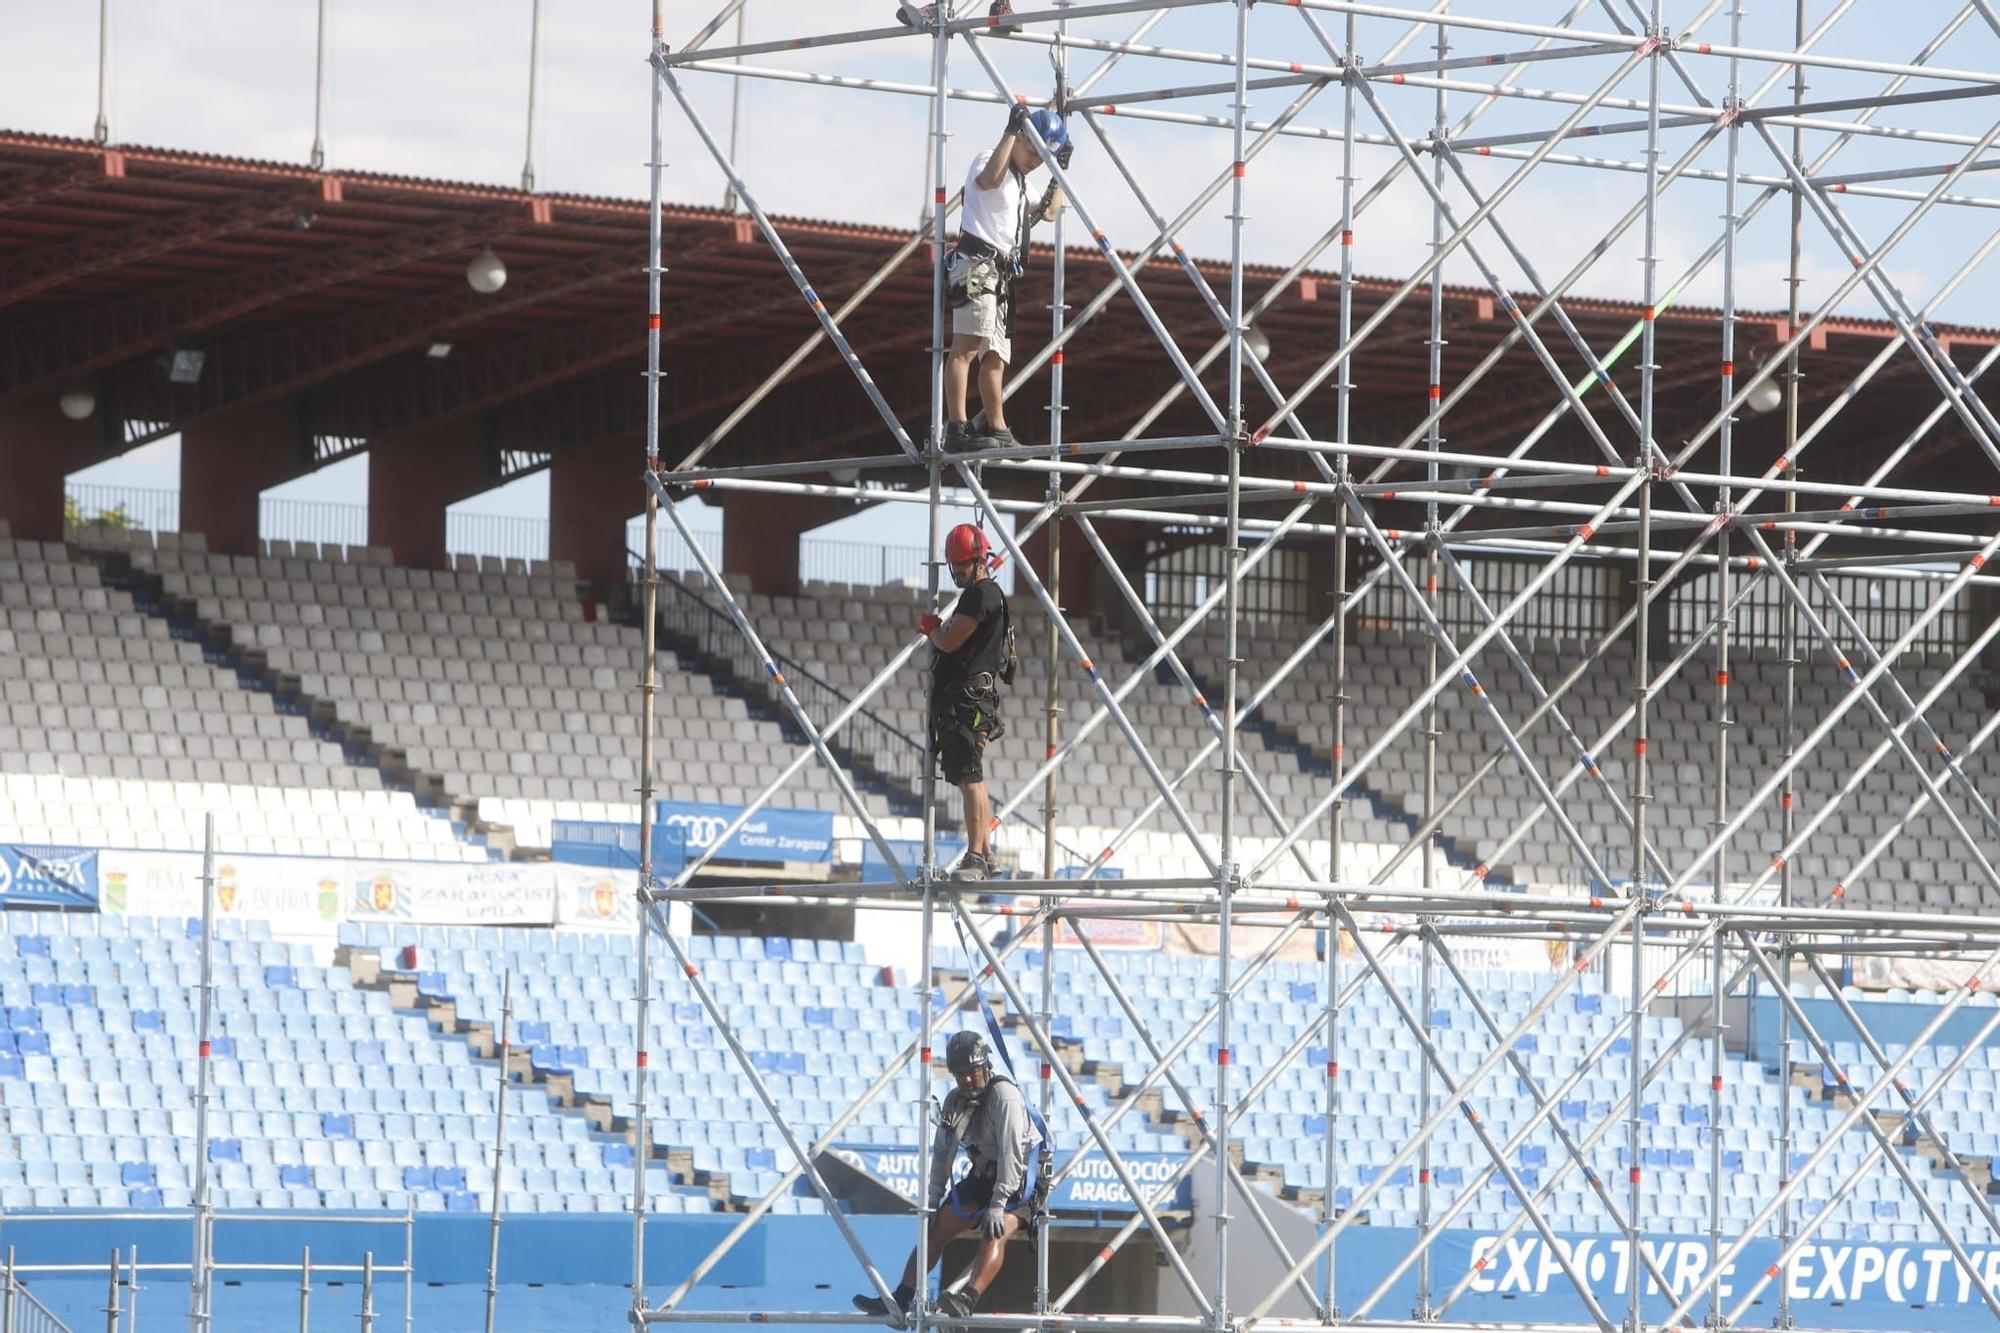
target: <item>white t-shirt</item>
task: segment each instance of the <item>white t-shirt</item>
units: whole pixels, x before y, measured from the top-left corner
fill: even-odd
[[[989,149],[975,157],[966,176],[960,230],[978,237],[1005,256],[1012,256],[1016,249],[1025,184],[1021,175],[1010,168],[1005,171],[1000,186],[990,190],[979,188],[978,178],[990,159],[993,150]]]

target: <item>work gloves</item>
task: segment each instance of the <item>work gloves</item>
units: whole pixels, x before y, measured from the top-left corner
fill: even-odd
[[[1023,134],[1031,114],[1027,105],[1017,100],[1010,109],[1006,130],[1007,134]]]
[[[942,621],[937,615],[925,613],[920,619],[919,626],[924,636],[928,637],[936,632],[941,627]]]
[[[990,1240],[999,1239],[1005,1235],[1005,1225],[1006,1215],[1003,1209],[993,1208],[984,1212],[981,1217],[980,1228],[983,1237]]]

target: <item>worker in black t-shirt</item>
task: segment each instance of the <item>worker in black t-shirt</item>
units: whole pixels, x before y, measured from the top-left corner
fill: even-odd
[[[961,523],[948,533],[944,550],[954,584],[962,590],[950,617],[942,621],[933,613],[922,616],[921,628],[933,648],[930,712],[931,743],[946,780],[962,791],[966,852],[950,875],[953,880],[976,881],[990,878],[989,833],[991,809],[983,777],[982,756],[985,745],[1003,733],[997,686],[1012,679],[1012,665],[1006,600],[990,575],[987,537],[975,526]]]

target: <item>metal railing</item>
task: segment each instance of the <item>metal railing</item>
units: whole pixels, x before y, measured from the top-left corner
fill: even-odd
[[[65,483],[66,528],[93,527],[174,531],[179,525],[179,492],[175,490],[82,483]]]
[[[724,662],[744,689],[763,689],[775,707],[782,707],[763,668],[728,615],[685,584],[670,576],[662,578],[657,606],[664,635],[709,659]],[[920,793],[927,747],[864,706],[829,743],[836,750],[853,756],[913,800]],[[774,651],[772,655],[801,704],[821,726],[850,703],[852,697],[795,660]]]
[[[799,576],[802,581],[837,583],[861,586],[905,585],[920,586],[926,574],[927,550],[920,546],[889,546],[875,543],[806,538],[799,541]]]
[[[71,1333],[69,1327],[44,1306],[20,1280],[16,1272],[12,1247],[7,1252],[4,1270],[0,1270],[0,1329],[7,1333]]]

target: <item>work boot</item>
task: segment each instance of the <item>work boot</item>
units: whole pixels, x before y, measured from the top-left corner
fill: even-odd
[[[1003,17],[1010,16],[1014,11],[1010,0],[994,0],[989,9],[989,17]]]
[[[1019,447],[1020,443],[1009,429],[1003,427],[996,429],[989,428],[971,439],[967,447],[971,450],[982,450],[1010,449]]]
[[[941,445],[943,451],[949,453],[967,452],[971,447],[972,433],[966,422],[945,422]]]
[[[937,1308],[940,1315],[953,1318],[962,1318],[975,1312],[981,1294],[967,1287],[946,1291],[940,1294],[937,1303]]]
[[[982,882],[991,878],[993,868],[988,856],[967,850],[947,877],[954,882]]]
[[[914,29],[928,29],[935,26],[938,5],[934,3],[921,6],[909,0],[899,0],[896,16],[899,22]]]
[[[903,1319],[904,1311],[900,1306],[879,1296],[873,1295],[855,1295],[851,1301],[857,1310],[872,1317],[897,1321]]]

